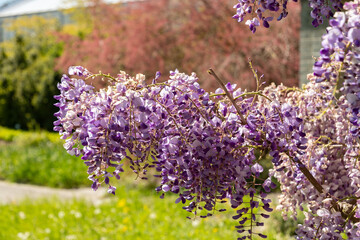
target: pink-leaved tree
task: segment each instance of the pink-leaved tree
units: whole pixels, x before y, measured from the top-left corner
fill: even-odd
[[[250,56],[253,61],[254,66],[260,74],[267,73],[265,77],[267,84],[274,82],[278,84],[282,82],[289,87],[298,85],[299,55],[298,51],[299,47],[300,6],[293,2],[289,8],[292,17],[272,26],[270,35],[268,29],[259,29],[255,37],[244,25],[236,25],[236,21],[230,17],[233,12],[233,0],[202,0],[198,1],[188,0],[177,1],[171,0],[159,0],[130,2],[125,6],[121,5],[110,5],[102,3],[97,0],[88,0],[93,6],[81,10],[89,16],[87,21],[92,23],[92,31],[87,34],[60,34],[60,38],[64,43],[64,50],[57,62],[57,69],[61,71],[67,70],[69,66],[80,63],[96,72],[100,70],[104,73],[115,75],[121,69],[126,69],[126,73],[133,74],[140,72],[147,76],[153,75],[154,69],[163,73],[176,69],[185,72],[195,71],[203,88],[212,91],[218,87],[216,82],[207,80],[207,69],[211,66],[216,66],[217,73],[225,80],[233,83],[237,83],[239,87],[255,90],[256,86],[247,62]],[[93,82],[96,87],[103,87],[107,83],[96,78]]]

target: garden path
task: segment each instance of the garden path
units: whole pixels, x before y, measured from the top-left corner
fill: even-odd
[[[99,204],[103,200],[106,190],[104,189],[100,189],[94,192],[91,188],[69,189],[57,189],[46,187],[31,185],[27,184],[9,183],[11,182],[0,181],[0,204],[15,203],[25,199],[36,199],[56,197],[61,200],[82,199],[88,200],[95,204]]]

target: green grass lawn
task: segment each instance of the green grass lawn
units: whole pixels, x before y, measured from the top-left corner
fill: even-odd
[[[158,195],[144,186],[136,188],[130,185],[118,187],[116,196],[109,195],[105,197],[102,203],[96,206],[81,200],[67,202],[56,199],[38,200],[33,203],[30,199],[18,204],[0,205],[0,239],[62,239],[97,239],[101,240],[110,239],[138,240],[157,239],[171,240],[186,239],[197,240],[220,239],[237,239],[238,235],[235,230],[236,221],[232,220],[231,212],[219,213],[207,219],[196,218],[190,220],[185,218],[192,215],[181,209],[182,205],[174,203],[176,196],[167,196],[161,200]],[[262,231],[269,235],[268,239],[277,240],[292,239],[285,228],[285,233],[281,233],[281,226],[285,226],[278,214],[268,223],[272,223]]]

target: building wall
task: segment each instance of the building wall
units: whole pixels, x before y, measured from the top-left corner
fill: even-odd
[[[321,48],[321,36],[326,33],[326,29],[327,23],[325,23],[317,28],[314,28],[311,23],[312,19],[310,15],[311,9],[308,5],[308,1],[301,1],[301,18],[300,41],[300,66],[299,81],[300,87],[307,82],[307,74],[311,73],[313,65],[315,61],[315,58],[319,57],[319,52]]]
[[[5,29],[6,25],[11,23],[11,21],[17,18],[26,16],[28,17],[35,16],[41,16],[47,18],[54,18],[58,19],[61,25],[65,25],[71,23],[71,17],[67,14],[60,10],[55,6],[59,5],[59,1],[56,1],[57,4],[52,4],[52,8],[49,8],[47,11],[42,8],[40,11],[35,9],[30,9],[35,13],[9,16],[0,15],[0,42],[10,39],[14,35]],[[142,2],[146,0],[104,0],[105,3],[112,4],[121,4],[126,7],[129,3],[133,3]],[[77,6],[68,1],[69,6],[68,7],[61,5],[61,8],[68,9],[66,8]],[[15,0],[10,3],[20,2],[24,0]],[[29,9],[25,9],[29,12]],[[36,2],[39,4],[39,1]],[[5,7],[6,10],[6,4]],[[42,0],[45,1],[47,0]]]
[[[0,17],[0,42],[8,40],[13,37],[13,33],[11,31],[7,31],[6,28],[7,25],[11,24],[12,21],[16,19],[21,17],[25,17],[40,16],[46,18],[54,18],[58,19],[59,23],[63,25],[71,23],[71,21],[70,16],[67,15],[60,11],[52,11],[50,12],[45,12],[29,14],[5,17]]]

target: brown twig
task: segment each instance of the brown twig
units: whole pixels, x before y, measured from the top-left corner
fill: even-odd
[[[225,92],[227,96],[231,102],[232,104],[235,108],[237,112],[240,117],[241,121],[241,123],[245,125],[246,123],[246,121],[239,107],[236,103],[234,99],[230,93],[227,89],[224,83],[223,82],[216,74],[213,70],[213,69],[210,68],[208,71],[209,74],[213,76],[220,85],[221,87]]]
[[[340,206],[339,202],[334,199],[332,199],[331,203],[334,210],[341,213],[342,216],[346,221],[350,220],[355,223],[360,221],[360,219],[359,219],[354,216],[355,212],[353,208],[356,202],[351,205],[350,210],[350,211],[347,209]],[[305,176],[308,180],[315,188],[320,194],[324,193],[324,189],[321,185],[304,165],[300,164],[299,169]],[[298,163],[292,157],[291,159],[294,163]],[[328,193],[327,192],[328,197],[332,198],[330,194]]]

